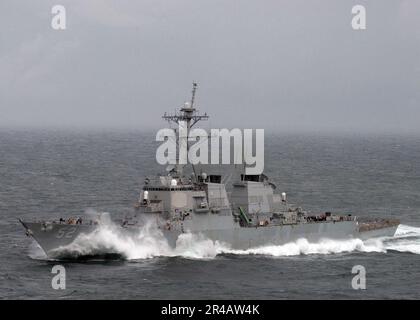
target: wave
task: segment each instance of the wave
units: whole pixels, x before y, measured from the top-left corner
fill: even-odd
[[[416,254],[420,254],[420,228],[406,225],[400,225],[398,228],[394,237],[388,238],[383,239],[383,242],[387,250],[394,251],[411,253]]]
[[[57,255],[63,257],[100,256],[106,254],[116,254],[127,260],[133,260],[148,259],[156,257],[180,257],[192,259],[213,259],[219,255],[225,254],[236,255],[260,255],[276,257],[306,255],[323,255],[356,252],[371,252],[386,253],[390,251],[407,252],[420,255],[420,228],[413,227],[406,225],[400,225],[394,237],[380,238],[366,240],[356,239],[341,240],[323,239],[317,242],[310,242],[306,239],[302,238],[292,242],[281,245],[268,245],[242,250],[231,249],[229,244],[217,241],[213,241],[200,234],[185,233],[179,236],[175,248],[171,248],[160,230],[153,221],[146,221],[143,227],[139,229],[137,234],[129,234],[118,227],[109,219],[107,223],[103,223],[99,229],[89,235],[81,234],[72,244],[57,249]]]

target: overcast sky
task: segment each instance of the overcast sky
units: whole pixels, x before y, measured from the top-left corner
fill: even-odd
[[[199,82],[197,101],[201,109],[211,115],[211,127],[241,127],[275,129],[293,131],[337,131],[420,132],[420,1],[409,0],[375,1],[322,0],[317,1],[279,0],[165,0],[130,1],[90,0],[31,1],[1,0],[0,5],[0,127],[102,127],[157,128],[165,126],[160,117],[166,111],[171,111],[190,98],[191,81]],[[357,4],[365,5],[367,12],[367,30],[355,32],[351,26],[351,7]],[[65,5],[67,15],[67,30],[58,31],[51,28],[51,7],[57,4]]]

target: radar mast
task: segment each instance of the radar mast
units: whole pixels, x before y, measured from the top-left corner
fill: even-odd
[[[209,118],[208,114],[201,115],[197,109],[195,109],[194,105],[196,92],[198,85],[196,82],[193,82],[193,85],[191,101],[190,103],[186,102],[182,108],[178,111],[173,114],[169,114],[165,112],[162,118],[170,123],[172,122],[178,125],[180,121],[185,121],[187,125],[188,130],[192,128],[196,123],[202,120],[208,120]]]
[[[188,140],[190,130],[194,125],[200,121],[204,121],[209,119],[208,113],[200,114],[199,112],[195,107],[195,101],[196,91],[199,85],[195,82],[193,82],[192,93],[191,99],[189,103],[187,102],[181,107],[179,111],[175,111],[175,113],[171,114],[166,113],[161,117],[169,123],[175,123],[179,129],[180,126],[186,125],[186,137],[180,137],[178,132],[177,136],[176,134],[177,139],[176,143],[178,148],[180,147],[180,143],[179,139],[185,139],[186,143],[187,153],[187,162],[188,164],[189,138]],[[177,173],[182,175],[182,171],[183,165],[179,164],[179,158],[178,156],[179,152],[177,152]],[[196,177],[196,174],[194,166],[192,165],[193,170]]]

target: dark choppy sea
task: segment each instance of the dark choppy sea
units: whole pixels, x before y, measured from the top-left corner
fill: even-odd
[[[1,130],[0,136],[0,298],[49,299],[248,299],[293,299],[298,298],[323,299],[420,298],[420,136],[411,136],[266,134],[265,172],[276,182],[279,190],[287,192],[290,201],[312,211],[331,211],[363,216],[386,216],[400,218],[402,224],[395,239],[364,243],[360,241],[330,242],[311,244],[304,241],[276,247],[270,246],[247,252],[231,252],[206,241],[192,243],[176,253],[162,254],[155,243],[124,242],[119,239],[108,239],[128,258],[124,260],[101,260],[70,262],[58,262],[66,267],[66,290],[54,290],[51,286],[51,269],[57,262],[43,259],[41,251],[24,233],[16,218],[35,219],[77,215],[92,211],[109,212],[115,219],[131,212],[133,203],[137,198],[145,175],[158,173],[160,169],[156,163],[154,133],[107,131],[76,132],[48,130]],[[356,265],[364,265],[367,273],[367,290],[353,290],[351,269]]]

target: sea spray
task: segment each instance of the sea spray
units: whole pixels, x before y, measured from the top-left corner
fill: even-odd
[[[420,254],[420,228],[411,227],[406,225],[400,225],[394,237],[368,239],[370,240],[352,239],[342,240],[322,239],[316,242],[311,242],[303,238],[281,245],[268,245],[242,250],[235,250],[230,248],[229,244],[208,239],[202,234],[183,233],[179,236],[175,248],[169,246],[165,237],[153,219],[146,220],[137,232],[128,232],[112,222],[108,214],[101,214],[101,220],[100,227],[91,234],[82,234],[70,245],[57,249],[57,253],[61,256],[68,256],[73,257],[109,254],[117,254],[128,260],[148,259],[155,257],[182,257],[192,259],[212,259],[221,254],[250,255],[260,255],[276,257],[318,254],[324,255],[329,254],[357,252],[374,252],[385,253],[390,250]]]
[[[400,225],[397,230],[395,236],[390,238],[385,238],[382,240],[384,245],[387,250],[410,253],[420,254],[420,228],[416,227],[412,227],[407,225]]]
[[[244,250],[232,250],[228,253],[237,254],[244,254],[265,255],[278,257],[281,256],[290,256],[316,254],[331,254],[356,251],[367,252],[383,252],[384,250],[379,247],[371,245],[366,245],[362,240],[358,239],[341,240],[321,239],[320,241],[313,243],[308,242],[308,240],[301,238],[296,241],[284,244],[285,245],[270,245]]]
[[[144,220],[144,224],[134,233],[128,231],[113,223],[108,213],[102,213],[99,227],[93,232],[89,234],[81,234],[68,246],[57,248],[56,253],[61,256],[77,256],[112,254],[118,254],[128,260],[137,259],[142,259],[151,258],[157,256],[169,256],[172,250],[168,244],[161,231],[157,227],[156,223],[150,219]]]

